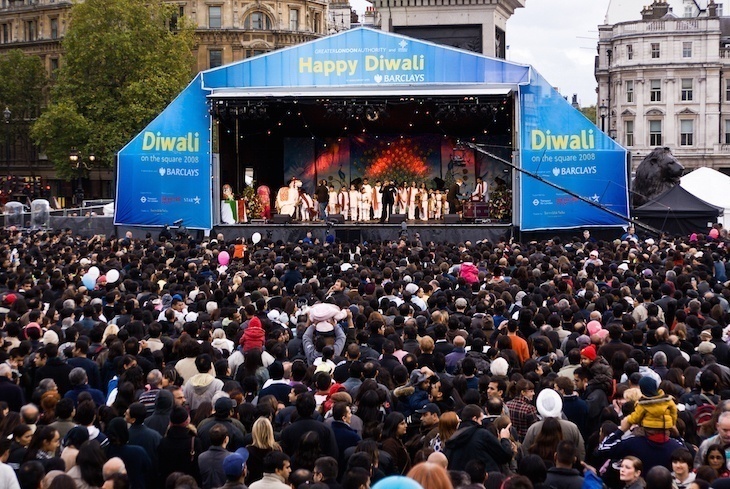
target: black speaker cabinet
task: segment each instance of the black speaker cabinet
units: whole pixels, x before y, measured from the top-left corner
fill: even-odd
[[[288,224],[292,222],[292,218],[290,215],[286,214],[273,214],[272,219],[272,223],[275,224]]]
[[[445,225],[446,224],[457,224],[461,221],[458,214],[445,214],[443,217]]]
[[[345,219],[343,214],[331,214],[326,216],[326,221],[330,222],[334,224],[343,224],[345,223]]]
[[[389,216],[388,223],[391,224],[401,224],[406,221],[406,214],[393,214]]]

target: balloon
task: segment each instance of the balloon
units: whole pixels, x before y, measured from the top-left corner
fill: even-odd
[[[94,266],[93,266],[87,271],[88,275],[89,275],[95,279],[99,277],[100,275],[100,271],[98,267]]]
[[[251,238],[251,239],[254,244],[257,244],[261,241],[262,237],[260,233],[258,232],[254,232]]]
[[[92,274],[88,273],[82,277],[82,281],[83,285],[87,287],[88,290],[93,290],[95,287],[95,278],[90,275]]]
[[[116,282],[119,280],[120,276],[119,272],[115,269],[111,269],[106,273],[107,283],[111,284]]]
[[[219,264],[224,265],[224,266],[228,264],[230,260],[230,256],[228,252],[226,251],[221,251],[218,256],[218,260]]]

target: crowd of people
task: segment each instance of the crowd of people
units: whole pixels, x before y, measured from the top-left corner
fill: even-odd
[[[587,231],[579,237],[520,243],[511,240],[429,244],[403,234],[397,241],[373,243],[306,240],[294,244],[262,240],[256,244],[221,234],[202,239],[138,236],[82,238],[68,231],[0,231],[0,314],[4,346],[0,352],[0,487],[12,489],[163,488],[290,489],[473,489],[584,488],[719,489],[730,487],[730,288],[726,232],[719,225],[706,233],[674,238],[640,238],[632,228],[613,240],[596,240]]]

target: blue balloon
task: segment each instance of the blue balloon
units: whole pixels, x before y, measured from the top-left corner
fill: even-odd
[[[88,288],[86,289],[93,290],[96,282],[95,278],[86,273],[82,278],[82,284]]]

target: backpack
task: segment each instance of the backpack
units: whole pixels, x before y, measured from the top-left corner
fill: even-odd
[[[698,428],[711,421],[716,405],[710,398],[703,394],[695,397],[696,408],[693,413],[696,424]]]

